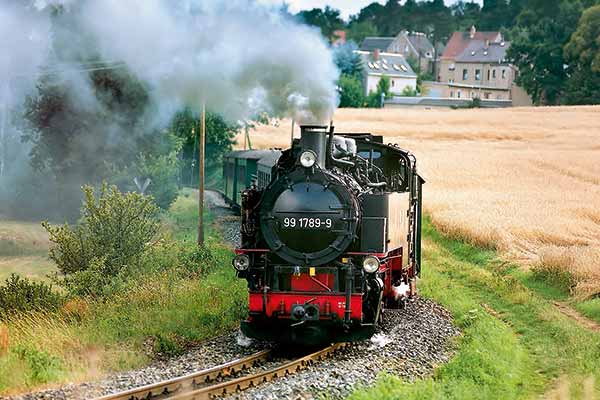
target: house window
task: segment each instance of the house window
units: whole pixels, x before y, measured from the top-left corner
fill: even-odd
[[[449,66],[449,70],[452,71],[456,70],[455,69],[455,64],[450,64]]]
[[[457,92],[457,98],[461,98],[461,92],[459,89]]]
[[[481,71],[480,69],[476,69],[475,72],[475,79],[476,81],[480,81],[481,79]]]
[[[450,91],[450,96],[451,98],[454,97],[454,92],[452,91]]]
[[[475,98],[475,93],[473,92],[470,93],[470,98]]]
[[[468,71],[467,69],[463,69],[462,76],[463,81],[469,80],[468,79]]]
[[[487,79],[489,82],[490,78],[490,71],[488,68],[487,75]]]
[[[448,82],[450,83],[454,83],[454,79],[453,78],[449,78]]]
[[[394,87],[395,85],[395,80],[392,79],[391,82],[391,86]]]
[[[502,69],[502,79],[506,79],[506,69]]]
[[[496,71],[494,68],[492,71],[492,78],[495,79],[496,77]]]

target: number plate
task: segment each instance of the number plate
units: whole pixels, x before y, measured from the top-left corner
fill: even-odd
[[[298,218],[294,217],[287,217],[282,220],[282,225],[284,228],[303,229],[329,229],[333,227],[333,222],[331,218],[325,218],[303,217]]]

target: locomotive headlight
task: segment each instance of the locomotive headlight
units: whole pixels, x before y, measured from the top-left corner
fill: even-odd
[[[300,157],[300,162],[303,167],[308,168],[312,167],[316,162],[317,157],[315,153],[312,151],[308,150],[303,152]]]
[[[368,273],[372,273],[376,272],[379,268],[380,264],[380,262],[378,258],[374,256],[367,256],[363,261],[363,269]]]
[[[244,254],[241,254],[236,256],[233,260],[233,264],[234,268],[238,271],[244,271],[248,269],[250,264],[250,259],[248,255]]]

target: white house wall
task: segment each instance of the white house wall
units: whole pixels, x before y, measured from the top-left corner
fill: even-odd
[[[409,86],[413,89],[416,89],[417,81],[416,77],[395,77],[389,76],[390,82],[390,92],[399,96],[405,88]],[[377,91],[377,86],[381,78],[381,75],[370,75],[367,77],[366,92],[366,96],[371,92]]]

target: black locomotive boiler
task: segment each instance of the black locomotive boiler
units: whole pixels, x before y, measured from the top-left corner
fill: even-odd
[[[381,136],[359,133],[334,133],[333,127],[301,126],[301,139],[294,140],[292,147],[282,152],[272,169],[268,182],[245,189],[241,196],[241,247],[237,249],[233,264],[239,277],[247,280],[249,292],[249,316],[240,326],[248,337],[285,342],[312,344],[363,339],[372,335],[384,309],[401,307],[416,291],[416,281],[421,269],[421,211],[423,179],[418,175],[415,156],[397,146],[384,144]]]

